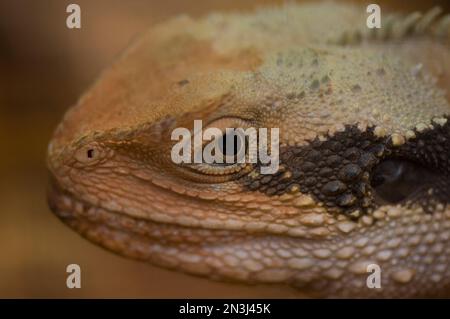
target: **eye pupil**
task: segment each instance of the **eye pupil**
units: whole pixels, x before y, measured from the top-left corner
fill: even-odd
[[[236,156],[240,147],[240,140],[239,140],[237,135],[234,135],[230,136],[230,134],[224,134],[223,136],[222,134],[221,149],[222,153],[227,156]],[[227,147],[227,144],[231,144],[231,140],[232,138],[234,139],[233,143],[233,147],[232,149]]]
[[[220,150],[224,156],[236,156],[239,152],[242,146],[241,140],[238,135],[234,134],[223,134],[219,143]]]

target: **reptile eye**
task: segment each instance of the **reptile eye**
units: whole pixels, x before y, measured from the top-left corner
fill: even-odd
[[[217,154],[213,151],[213,155],[220,159],[218,162],[206,163],[198,164],[190,167],[197,171],[207,175],[222,175],[222,176],[239,172],[246,165],[242,161],[248,153],[247,151],[248,139],[244,136],[230,132],[226,132],[218,138],[212,143],[217,143],[215,149],[219,153]]]
[[[371,184],[375,191],[377,200],[383,203],[393,204],[401,202],[411,198],[419,193],[424,191],[438,179],[438,177],[436,173],[429,169],[416,163],[405,160],[393,159],[382,161],[375,169],[372,177]]]
[[[215,177],[230,178],[247,166],[245,162],[245,157],[248,152],[248,137],[242,132],[252,125],[246,120],[235,117],[223,117],[208,124],[203,131],[213,128],[220,130],[222,134],[213,139],[213,143],[216,143],[211,152],[215,159],[213,162],[204,161],[203,163],[195,163],[187,167],[196,173],[202,173],[202,180],[206,174],[210,179]],[[212,142],[208,140],[203,144],[204,150]]]

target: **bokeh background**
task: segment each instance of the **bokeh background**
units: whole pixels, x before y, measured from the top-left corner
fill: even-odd
[[[216,282],[154,267],[147,264],[119,257],[88,242],[60,222],[48,209],[45,196],[47,180],[45,161],[46,148],[53,130],[64,113],[90,85],[102,69],[108,66],[121,51],[136,37],[152,25],[177,14],[188,14],[197,18],[211,11],[251,10],[257,6],[284,2],[280,1],[230,0],[128,0],[0,0],[0,298],[29,297],[49,298],[54,297],[138,297],[177,298],[248,297],[252,298],[277,297],[299,297],[298,293],[285,287],[269,286],[252,286]],[[374,1],[382,6],[382,11],[392,9],[403,11],[428,9],[437,4],[450,13],[450,1],[409,1]],[[66,266],[72,263],[80,264],[82,271],[82,289],[67,289],[66,284]],[[80,4],[82,16],[82,29],[66,29],[66,6],[71,3]],[[356,1],[366,5],[372,1]]]

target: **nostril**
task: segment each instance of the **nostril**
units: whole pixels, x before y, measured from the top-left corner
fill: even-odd
[[[91,159],[94,158],[95,154],[95,153],[94,149],[88,149],[87,152],[87,158]]]
[[[79,162],[85,164],[91,164],[97,162],[98,159],[101,154],[99,154],[99,150],[96,146],[90,145],[88,145],[77,150],[74,155],[75,159]]]

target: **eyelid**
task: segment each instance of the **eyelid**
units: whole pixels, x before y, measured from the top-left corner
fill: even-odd
[[[222,131],[222,135],[226,133],[226,128],[241,128],[246,129],[250,127],[252,127],[252,122],[249,120],[238,117],[221,117],[211,121],[205,126],[202,129],[203,132],[209,128],[216,128]],[[203,146],[209,143],[209,141],[207,140],[202,139],[202,144]]]
[[[248,120],[238,117],[222,117],[209,122],[204,128],[204,130],[213,127],[213,128],[217,128],[223,131],[224,133],[226,128],[244,128],[244,129],[252,126],[252,121]]]

